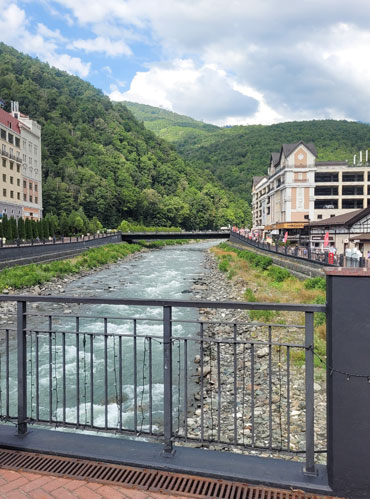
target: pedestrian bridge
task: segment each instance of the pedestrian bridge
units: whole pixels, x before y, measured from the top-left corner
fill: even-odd
[[[182,231],[180,232],[132,232],[122,233],[122,241],[145,240],[175,239],[229,239],[230,235],[230,231]]]

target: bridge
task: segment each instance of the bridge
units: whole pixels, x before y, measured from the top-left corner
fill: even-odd
[[[122,241],[129,242],[135,240],[147,240],[190,239],[230,239],[230,231],[192,231],[170,232],[132,232],[122,233]]]

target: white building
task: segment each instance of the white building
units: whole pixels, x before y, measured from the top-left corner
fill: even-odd
[[[39,124],[25,115],[19,112],[18,102],[11,102],[11,115],[18,120],[21,133],[22,174],[23,178],[23,218],[42,219],[42,175],[41,152],[41,128]]]

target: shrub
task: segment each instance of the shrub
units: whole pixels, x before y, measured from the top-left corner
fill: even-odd
[[[268,274],[271,279],[276,282],[282,282],[287,279],[291,278],[291,276],[290,272],[286,269],[273,265],[268,269]]]
[[[228,272],[229,270],[229,263],[228,261],[223,259],[219,264],[218,267],[220,271],[224,272]]]
[[[315,278],[310,278],[306,279],[304,283],[304,287],[307,289],[315,289],[326,290],[326,279],[323,277],[313,277]]]

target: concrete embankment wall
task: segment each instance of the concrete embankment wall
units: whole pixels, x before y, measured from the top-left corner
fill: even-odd
[[[111,243],[117,243],[122,242],[122,238],[120,234],[100,238],[76,242],[39,245],[31,245],[15,247],[0,248],[0,268],[11,267],[17,265],[24,265],[32,263],[58,260],[72,257],[84,251],[89,248],[95,247]]]
[[[292,256],[286,256],[281,254],[277,254],[271,251],[265,250],[245,243],[231,233],[230,236],[230,242],[233,246],[248,250],[262,255],[271,257],[274,263],[279,266],[286,268],[299,278],[314,277],[322,277],[325,275],[323,266],[322,265],[296,258]]]

